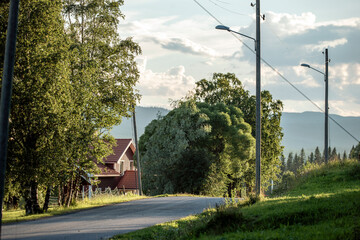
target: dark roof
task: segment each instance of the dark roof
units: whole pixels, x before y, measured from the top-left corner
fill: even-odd
[[[137,189],[137,171],[135,170],[127,170],[122,177],[119,182],[117,186],[118,189],[124,189],[122,188],[129,189]]]
[[[120,173],[117,171],[103,164],[99,163],[97,163],[97,167],[101,170],[101,173],[99,174],[95,174],[95,176],[120,176]]]
[[[115,163],[120,159],[121,159],[123,155],[124,155],[128,148],[130,148],[133,153],[135,153],[135,147],[133,143],[132,144],[132,139],[114,139],[116,140],[116,144],[113,148],[113,154],[110,155],[104,159],[104,163]]]

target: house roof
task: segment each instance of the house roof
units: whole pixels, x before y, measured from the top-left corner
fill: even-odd
[[[132,141],[132,139],[114,139],[116,140],[116,144],[113,148],[113,154],[110,155],[104,159],[104,163],[115,163],[120,159],[121,159],[128,149],[129,147],[134,154],[135,152],[135,147]]]
[[[96,174],[94,175],[98,177],[100,176],[111,177],[116,176],[120,176],[120,172],[117,171],[103,164],[99,163],[97,163],[98,168],[102,171],[101,172],[100,174]]]
[[[137,171],[135,170],[127,170],[122,177],[119,182],[117,186],[118,189],[124,189],[122,188],[129,189],[137,189]]]

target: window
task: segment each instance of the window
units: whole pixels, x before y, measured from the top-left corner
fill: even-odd
[[[124,161],[121,161],[120,164],[120,173],[123,174],[124,170]]]

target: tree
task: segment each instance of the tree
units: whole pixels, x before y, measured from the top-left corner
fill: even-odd
[[[240,80],[236,78],[235,74],[229,73],[225,74],[221,73],[214,73],[211,80],[202,79],[196,83],[196,87],[194,93],[191,97],[198,101],[203,101],[210,104],[223,103],[227,105],[232,105],[237,107],[243,112],[245,121],[251,125],[253,138],[255,137],[256,131],[256,96],[250,95],[249,91],[245,90]],[[261,128],[261,167],[262,185],[265,187],[269,186],[269,180],[272,179],[276,181],[278,177],[280,162],[279,158],[282,152],[281,142],[283,135],[280,123],[282,113],[283,105],[280,100],[274,100],[269,91],[261,91],[261,102],[262,112],[261,119],[262,123]]]
[[[293,171],[294,168],[293,163],[293,159],[294,161],[293,157],[293,153],[291,152],[290,152],[287,159],[287,171]]]
[[[348,159],[346,151],[344,151],[343,155],[342,160],[345,161]]]
[[[191,101],[180,103],[178,107],[171,111],[166,116],[153,121],[146,127],[145,132],[141,137],[139,144],[143,169],[143,183],[145,191],[153,194],[183,192],[204,193],[215,195],[223,194],[240,186],[244,183],[253,184],[254,178],[248,179],[250,165],[254,165],[254,139],[251,135],[251,127],[243,120],[241,111],[235,107],[222,104],[210,105],[206,103],[197,103]]]
[[[145,132],[140,138],[139,145],[141,157],[143,188],[145,193],[152,194],[173,193],[177,191],[195,192],[199,192],[206,174],[207,173],[203,171],[208,163],[205,157],[209,155],[203,153],[203,157],[193,161],[192,157],[199,155],[200,151],[196,142],[201,142],[206,134],[210,130],[205,123],[207,119],[199,113],[199,110],[193,105],[184,106],[170,112],[165,116],[153,121],[145,128]],[[178,186],[178,178],[181,177],[191,179],[190,182],[198,185],[187,185],[184,190],[182,186]],[[185,167],[193,163],[195,165],[190,168],[185,170],[190,170],[189,176],[185,175],[182,177],[183,171],[182,163]],[[199,171],[192,174],[192,170]],[[188,155],[194,152],[194,156]]]
[[[349,155],[349,158],[360,160],[360,143],[359,143],[355,146],[357,147],[353,146],[352,148]]]
[[[61,12],[62,8],[61,1],[25,1],[20,4],[19,21],[17,47],[14,78],[12,104],[10,119],[8,170],[7,179],[14,183],[7,182],[7,186],[13,186],[15,182],[20,183],[21,194],[25,198],[27,213],[36,213],[41,211],[38,201],[38,194],[39,186],[45,186],[52,181],[52,171],[56,171],[58,159],[53,157],[64,155],[61,136],[69,123],[68,115],[65,109],[69,102],[67,96],[69,89],[67,61],[67,42],[64,36],[64,30]],[[1,5],[2,11],[7,11],[7,5]]]
[[[291,188],[294,184],[296,180],[295,175],[292,171],[287,171],[289,170],[285,171],[283,175],[280,183],[278,187],[279,190],[287,190]]]
[[[280,166],[281,172],[282,173],[283,173],[287,170],[286,165],[286,159],[283,153],[282,153],[280,157],[281,167]]]
[[[107,133],[111,126],[121,121],[122,116],[129,116],[128,111],[132,110],[139,95],[134,92],[134,87],[139,75],[134,58],[140,51],[140,47],[130,39],[121,40],[117,30],[119,19],[123,16],[120,11],[121,1],[90,0],[76,1],[25,0],[20,3],[19,23],[12,103],[10,118],[10,134],[7,173],[7,193],[13,194],[15,188],[20,191],[26,202],[27,213],[41,212],[38,199],[38,190],[49,193],[51,188],[58,186],[60,203],[68,206],[77,195],[81,172],[93,173],[97,170],[93,159],[101,159],[110,153],[113,141]],[[8,3],[1,2],[0,9],[1,15],[7,19]],[[4,23],[1,19],[1,38],[4,39]],[[2,50],[0,59],[4,59]]]
[[[304,167],[304,165],[306,161],[306,155],[304,149],[302,148],[300,153],[299,160],[299,167],[300,169],[303,165]]]
[[[61,203],[69,205],[73,197],[77,194],[79,185],[79,169],[84,169],[90,173],[95,171],[93,159],[101,159],[111,151],[112,138],[108,133],[113,125],[120,124],[122,117],[129,117],[139,97],[134,88],[139,76],[135,60],[135,56],[141,53],[140,46],[129,38],[122,40],[118,32],[119,21],[125,17],[119,10],[124,1],[112,0],[65,0],[63,6],[63,13],[67,28],[66,32],[70,43],[70,73],[72,105],[72,117],[75,123],[67,131],[67,143],[69,143],[69,160],[65,165],[69,168],[64,172],[60,172],[59,190],[62,199]]]
[[[320,164],[322,163],[322,159],[321,152],[320,153],[319,147],[316,147],[315,151],[314,158],[316,164]]]
[[[311,152],[308,159],[308,162],[313,163],[315,162],[315,157],[313,152]]]
[[[331,154],[329,154],[330,158],[330,160],[337,160],[338,159],[336,147],[334,147],[331,152]]]
[[[295,174],[296,175],[297,175],[297,171],[298,171],[301,165],[300,160],[300,158],[296,152],[294,157],[293,164],[293,171]]]

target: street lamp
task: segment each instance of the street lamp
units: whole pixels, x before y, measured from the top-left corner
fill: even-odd
[[[308,64],[303,64],[305,63],[301,64],[301,66],[305,67],[310,68],[324,75],[325,77],[325,73],[322,72],[312,67]]]
[[[256,50],[256,39],[252,37],[238,32],[231,29],[227,26],[222,25],[218,25],[214,28],[220,30],[226,30],[226,31],[234,33],[242,36],[253,40],[255,44],[255,52]]]
[[[261,150],[261,68],[260,45],[260,0],[256,0],[256,39],[252,37],[246,35],[232,30],[229,27],[221,25],[216,26],[216,29],[228,31],[251,39],[255,42],[256,60],[256,177],[255,181],[256,185],[256,194],[259,198],[261,190]]]
[[[325,49],[325,73],[316,69],[312,67],[308,64],[302,63],[301,66],[305,67],[310,68],[324,75],[325,87],[325,137],[324,141],[325,155],[325,163],[328,163],[328,65],[329,61],[328,56],[328,49]]]

